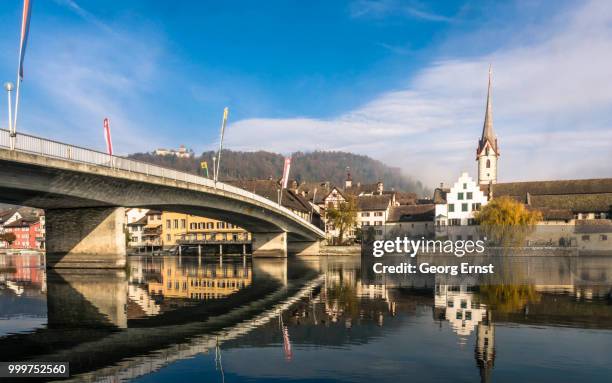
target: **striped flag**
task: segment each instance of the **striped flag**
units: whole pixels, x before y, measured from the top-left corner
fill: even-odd
[[[20,79],[23,79],[23,65],[29,30],[30,21],[31,13],[31,8],[32,0],[24,0],[22,19],[21,36],[20,42],[19,57],[19,67],[18,72]]]
[[[282,188],[286,188],[288,183],[290,168],[291,162],[291,158],[287,157],[284,162],[284,166],[282,178],[281,182],[282,186]]]
[[[106,142],[107,151],[109,155],[113,155],[113,152],[111,134],[109,120],[110,119],[106,118],[104,120],[104,134]]]

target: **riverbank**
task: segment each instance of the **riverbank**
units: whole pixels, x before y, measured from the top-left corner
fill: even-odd
[[[320,245],[320,255],[344,255],[348,256],[353,255],[361,255],[361,245],[338,246],[334,246]]]

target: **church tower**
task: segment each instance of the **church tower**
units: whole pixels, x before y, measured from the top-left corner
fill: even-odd
[[[478,180],[479,184],[497,183],[497,172],[499,153],[499,149],[496,136],[493,129],[492,109],[491,90],[491,78],[492,72],[490,66],[489,68],[488,89],[485,116],[482,134],[476,153],[476,159],[478,162]]]

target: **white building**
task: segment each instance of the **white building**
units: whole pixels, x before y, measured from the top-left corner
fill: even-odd
[[[385,194],[381,195],[361,195],[357,197],[357,226],[361,228],[364,232],[372,227],[376,238],[382,238],[386,233],[386,227],[385,225],[389,218],[390,209],[395,205],[394,194]]]
[[[435,211],[436,236],[446,236],[452,239],[477,239],[477,224],[475,220],[475,215],[488,201],[487,197],[480,187],[468,174],[464,172],[450,189],[436,189],[436,194],[434,195]]]
[[[182,145],[177,149],[170,149],[160,148],[156,149],[154,153],[159,156],[175,156],[181,158],[188,158],[193,157],[194,153],[191,149],[187,149],[184,145]]]

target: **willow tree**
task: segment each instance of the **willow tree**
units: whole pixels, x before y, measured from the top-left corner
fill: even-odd
[[[336,229],[338,229],[338,244],[343,244],[344,234],[352,228],[356,224],[357,216],[357,209],[355,197],[349,196],[346,201],[338,204],[337,207],[332,206],[327,209],[327,217],[333,224]]]
[[[542,219],[542,214],[536,210],[530,210],[523,204],[510,197],[502,196],[491,201],[476,214],[476,218],[485,234],[495,243],[506,247],[523,245],[527,235],[533,231],[536,223]]]

